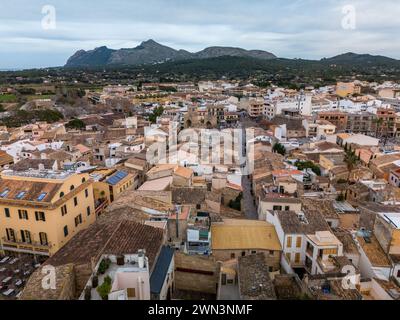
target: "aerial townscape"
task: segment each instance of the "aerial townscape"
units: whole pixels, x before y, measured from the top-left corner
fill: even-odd
[[[110,1],[52,0],[0,1],[0,320],[37,317],[50,319],[86,317],[112,320],[229,319],[271,320],[327,317],[362,319],[375,315],[399,317],[396,302],[400,301],[400,0],[114,0]]]
[[[382,57],[348,54],[318,62],[283,60],[267,52],[218,47],[194,54],[170,49],[150,39],[128,53],[101,48],[76,53],[64,67],[1,73],[0,114],[0,300],[400,300],[400,81],[400,61]],[[301,64],[303,70],[300,77],[280,76],[267,68],[283,68],[294,74]],[[43,285],[43,277],[54,270],[54,283]],[[232,137],[231,146],[218,136],[221,132]],[[253,65],[259,71],[246,75],[242,69]],[[349,73],[345,67],[353,62],[360,67]],[[310,64],[322,64],[315,72]],[[387,70],[381,77],[370,74]],[[124,65],[107,66],[118,60]]]

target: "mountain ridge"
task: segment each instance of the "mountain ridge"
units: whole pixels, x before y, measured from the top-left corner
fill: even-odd
[[[275,55],[267,51],[259,50],[248,50],[236,47],[216,46],[208,47],[200,51],[193,53],[182,49],[178,50],[172,48],[161,44],[151,39],[145,41],[133,48],[111,49],[105,46],[98,47],[92,50],[79,50],[69,58],[64,67],[70,68],[91,67],[105,67],[128,66],[136,67],[138,66],[157,65],[169,62],[174,62],[194,60],[202,61],[208,59],[226,57],[233,57],[254,59],[255,63],[260,60],[267,62],[281,59],[288,62],[293,61],[315,62],[324,65],[333,65],[384,66],[398,65],[400,61],[395,59],[379,55],[361,54],[350,52],[319,60],[295,59],[291,59],[279,58]]]
[[[203,59],[214,58],[224,56],[232,56],[256,58],[266,60],[278,58],[270,52],[259,50],[248,50],[240,48],[216,46],[206,48],[198,52],[192,53],[183,49],[177,50],[158,43],[154,40],[150,39],[133,48],[122,48],[118,50],[110,49],[105,46],[99,47],[92,50],[79,50],[70,57],[64,67],[89,67],[93,66],[126,65],[134,66],[161,63],[169,61],[174,61],[194,59]]]

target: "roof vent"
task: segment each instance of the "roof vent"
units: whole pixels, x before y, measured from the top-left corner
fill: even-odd
[[[299,218],[300,223],[304,224],[308,224],[309,223],[304,213],[305,212],[301,212],[297,214],[298,220]]]

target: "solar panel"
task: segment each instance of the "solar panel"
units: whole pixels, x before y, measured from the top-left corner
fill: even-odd
[[[106,181],[108,184],[115,185],[117,184],[123,179],[127,176],[128,176],[128,173],[124,171],[118,171]]]

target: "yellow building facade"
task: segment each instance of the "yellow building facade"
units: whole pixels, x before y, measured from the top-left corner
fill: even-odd
[[[111,170],[108,169],[104,170],[99,170],[94,172],[93,176],[95,180],[93,185],[94,191],[94,197],[96,205],[103,203],[105,201],[110,204],[117,200],[124,191],[131,189],[133,189],[136,184],[137,186],[136,180],[139,178],[137,174],[135,175],[122,170]]]
[[[361,94],[361,86],[351,82],[351,83],[338,82],[336,86],[336,94],[341,97],[346,97],[350,95],[357,94]]]
[[[96,220],[94,201],[93,182],[88,174],[79,174],[67,172],[29,171],[25,172],[2,172],[0,180],[0,251],[5,252],[10,251],[51,256],[69,241],[75,234],[86,228]]]

